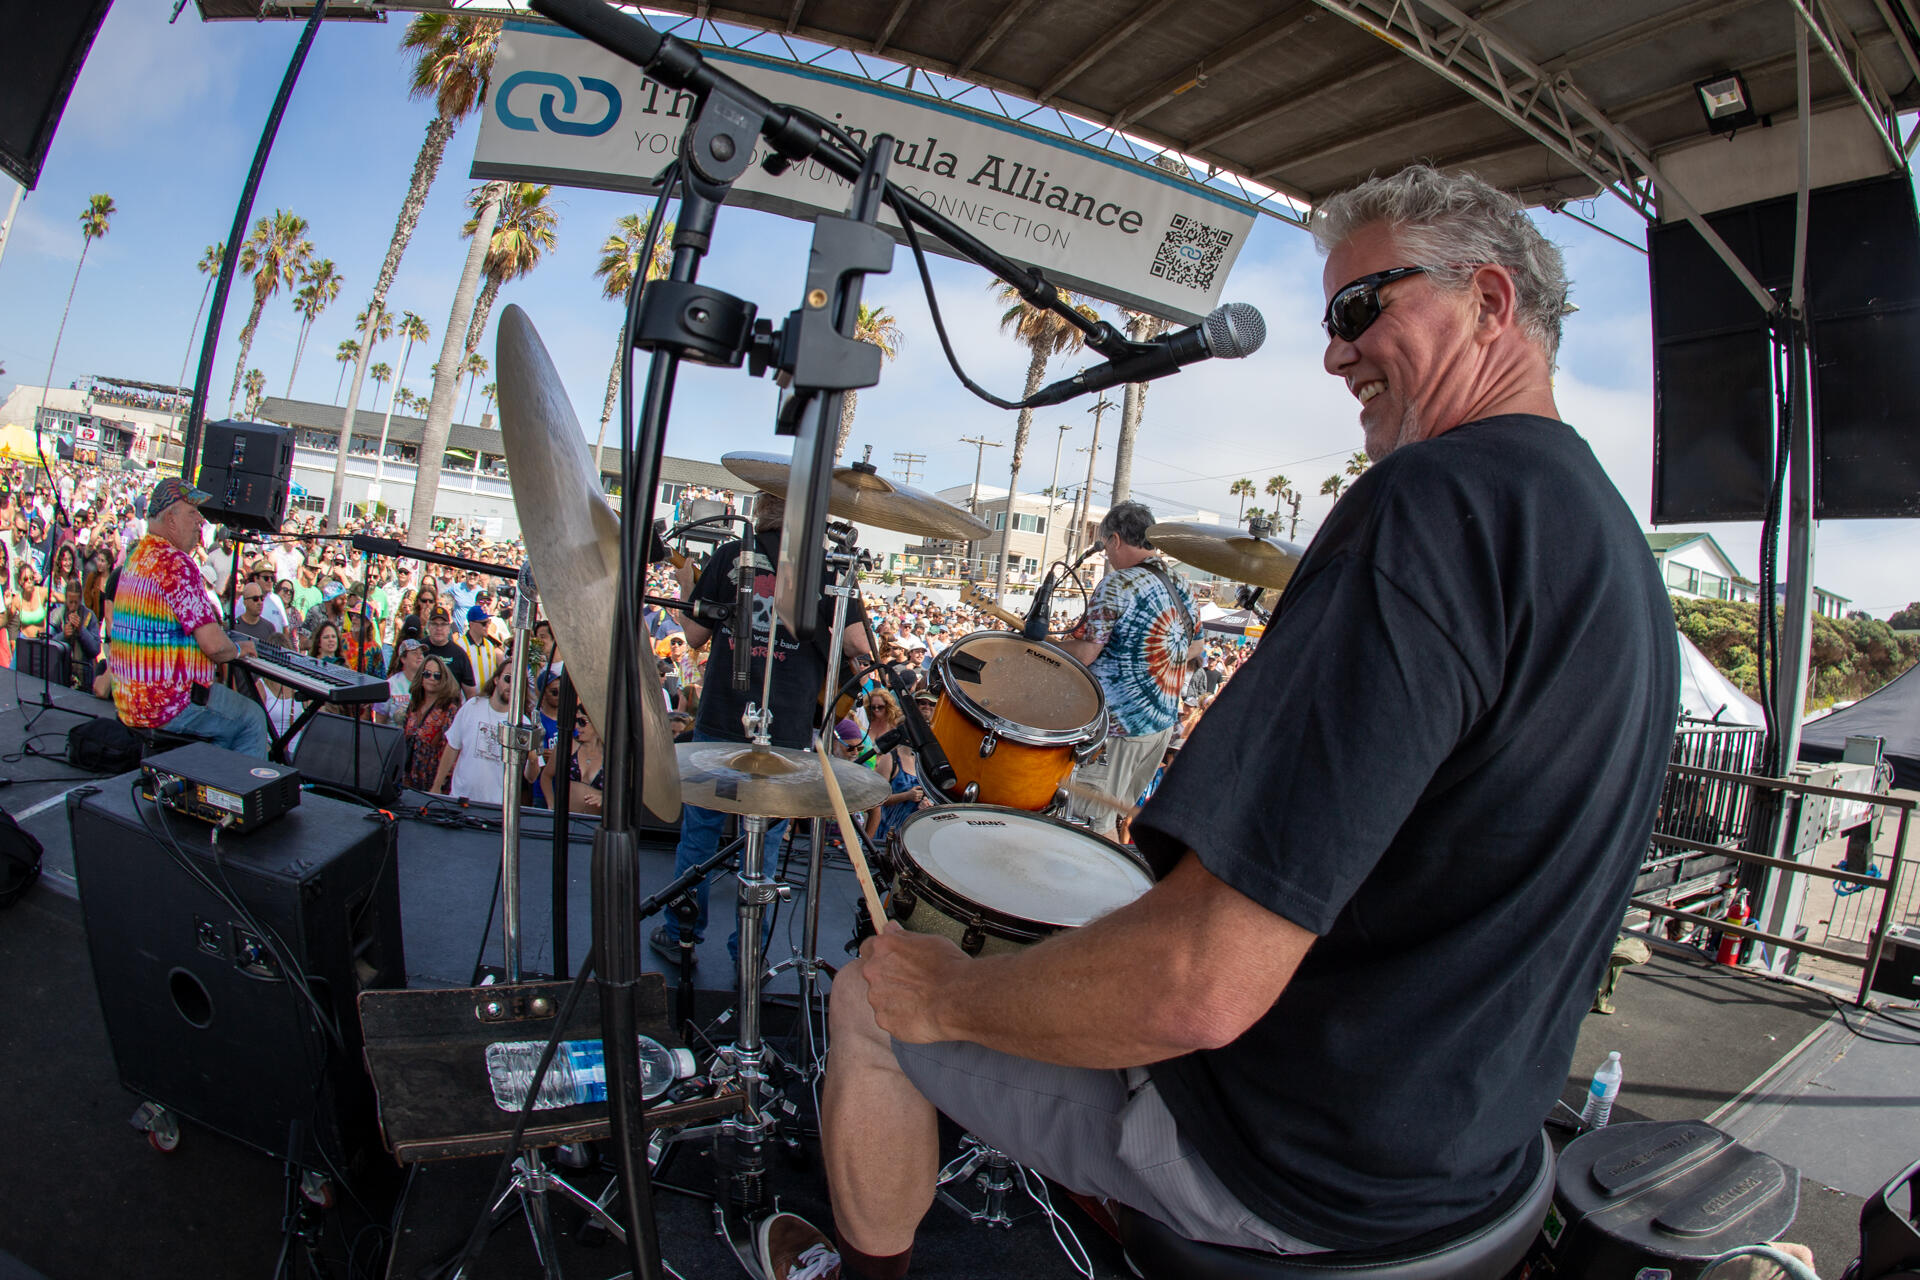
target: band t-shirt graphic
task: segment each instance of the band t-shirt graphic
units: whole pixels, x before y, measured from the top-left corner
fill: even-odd
[[[774,562],[780,534],[772,530],[756,535],[756,550],[747,562],[753,576],[751,685],[744,694],[734,691],[732,681],[735,658],[735,623],[731,617],[715,624],[696,727],[701,734],[732,741],[746,741],[742,717],[748,703],[760,703],[769,636],[774,627]],[[826,674],[824,638],[832,622],[831,598],[823,596],[819,606],[818,642],[799,643],[785,628],[780,628],[774,654],[772,742],[777,746],[809,747]],[[742,545],[736,541],[718,549],[694,586],[693,597],[710,608],[735,606]],[[858,625],[865,615],[857,596],[848,602],[848,628]]]

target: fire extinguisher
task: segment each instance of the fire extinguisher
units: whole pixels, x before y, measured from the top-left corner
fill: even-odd
[[[1743,939],[1731,934],[1723,933],[1720,940],[1716,961],[1722,965],[1734,966],[1739,963]],[[1727,923],[1739,926],[1749,925],[1751,918],[1748,890],[1739,890],[1726,918]]]

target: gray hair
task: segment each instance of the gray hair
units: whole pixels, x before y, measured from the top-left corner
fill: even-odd
[[[1125,545],[1151,550],[1153,546],[1147,536],[1147,530],[1155,522],[1152,511],[1145,504],[1129,500],[1115,504],[1102,519],[1096,531],[1096,539],[1102,541],[1110,534],[1117,534]]]
[[[755,498],[752,516],[752,523],[756,532],[764,532],[779,528],[784,521],[786,505],[783,497],[770,493],[762,493]]]
[[[1374,178],[1332,198],[1317,208],[1309,228],[1322,252],[1329,252],[1368,225],[1388,223],[1413,264],[1426,267],[1428,277],[1442,290],[1466,290],[1475,265],[1496,264],[1506,269],[1516,287],[1516,315],[1522,331],[1542,348],[1551,366],[1555,363],[1570,290],[1560,249],[1542,235],[1517,199],[1470,174],[1444,172],[1416,163],[1389,177]]]

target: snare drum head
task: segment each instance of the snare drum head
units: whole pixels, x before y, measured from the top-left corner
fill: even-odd
[[[1015,741],[1047,740],[1090,730],[1104,732],[1105,700],[1097,680],[1082,664],[1055,646],[1006,632],[977,632],[951,645],[939,658],[943,690],[990,727],[1011,726],[1002,732]],[[976,673],[972,668],[973,661],[981,665]],[[1032,731],[1023,737],[1019,729]]]
[[[1010,917],[1062,928],[1082,926],[1144,894],[1153,884],[1148,870],[1127,852],[1108,841],[1036,814],[991,806],[953,805],[918,812],[898,830],[898,849],[946,892]]]

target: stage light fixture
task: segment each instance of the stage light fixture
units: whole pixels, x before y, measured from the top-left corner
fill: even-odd
[[[1695,83],[1694,88],[1710,132],[1716,134],[1729,134],[1756,123],[1757,119],[1744,78],[1737,72],[1725,71]]]

